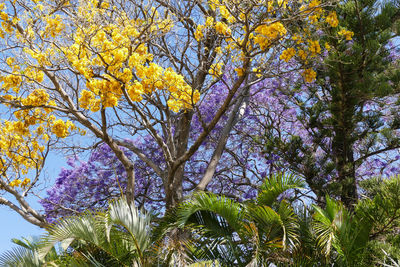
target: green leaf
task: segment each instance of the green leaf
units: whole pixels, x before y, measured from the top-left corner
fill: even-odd
[[[271,177],[266,179],[265,183],[262,185],[261,190],[257,198],[257,203],[261,205],[271,206],[277,199],[278,196],[288,190],[293,189],[303,189],[305,185],[302,179],[292,174],[279,173]]]

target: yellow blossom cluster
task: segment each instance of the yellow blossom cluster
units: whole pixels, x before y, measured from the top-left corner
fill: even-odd
[[[323,42],[321,47],[320,42],[316,39],[315,32],[322,31],[327,27],[323,26],[327,24],[333,28],[339,27],[339,20],[336,12],[331,10],[328,14],[321,6],[321,0],[311,0],[309,1],[302,1],[303,4],[300,9],[306,14],[309,14],[307,18],[310,23],[310,28],[303,31],[290,33],[293,46],[282,51],[280,59],[287,62],[294,57],[305,67],[305,69],[302,74],[306,82],[309,83],[313,82],[316,78],[316,72],[308,67],[310,59],[322,53],[322,46],[328,53],[332,48],[328,42]],[[347,40],[351,40],[354,33],[343,28],[340,31],[336,32],[338,36],[342,36]]]
[[[318,30],[324,29],[328,24],[331,27],[338,27],[339,21],[336,12],[332,11],[326,11],[323,3],[319,0],[293,1],[280,0],[262,1],[254,1],[254,10],[250,13],[241,7],[239,2],[231,1],[209,0],[209,5],[213,12],[213,16],[206,17],[203,24],[198,25],[194,34],[197,41],[203,40],[208,32],[211,37],[214,33],[227,38],[223,38],[225,55],[228,53],[235,54],[233,62],[238,64],[234,64],[233,68],[239,76],[248,71],[239,64],[246,58],[243,48],[248,51],[252,51],[261,50],[263,53],[276,44],[287,40],[289,45],[287,49],[283,50],[279,57],[283,61],[288,62],[294,57],[307,67],[310,59],[322,53],[322,48],[330,49],[329,44],[324,42],[322,47],[315,34]],[[290,28],[290,33],[285,24],[285,20],[279,20],[279,14],[293,11],[293,8],[299,8],[299,15],[303,21],[308,22],[308,27],[304,29],[298,29],[293,32],[293,27]],[[215,63],[210,68],[209,73],[214,77],[220,77],[222,73],[224,58],[218,53]],[[257,10],[267,13],[268,16],[259,21],[257,15]],[[313,72],[306,71],[306,80],[311,81],[314,77]],[[238,36],[244,36],[248,33],[248,38],[241,38]],[[255,23],[257,21],[257,24],[252,25],[251,22]],[[290,45],[292,41],[293,46]]]
[[[34,82],[41,83],[43,82],[44,78],[44,73],[38,69],[36,68],[31,68],[29,67],[24,70],[24,72],[25,82],[30,83]]]
[[[296,51],[294,48],[289,48],[285,50],[284,50],[280,56],[280,59],[285,61],[288,62],[294,55],[295,57]]]
[[[223,71],[222,73],[223,67],[223,63],[221,62],[219,62],[214,64],[210,67],[209,74],[213,76],[218,77],[221,75],[222,75]]]
[[[117,18],[110,19],[118,9],[106,1],[102,1],[101,6],[97,0],[81,1],[78,6],[72,22],[77,24],[66,27],[63,21],[69,19],[71,24],[71,17],[53,12],[45,6],[35,2],[32,10],[39,10],[37,18],[30,18],[25,21],[26,27],[24,34],[18,33],[18,38],[21,42],[29,45],[22,49],[26,56],[30,56],[35,65],[24,66],[24,70],[14,69],[11,74],[0,77],[3,90],[8,91],[12,89],[17,94],[24,83],[42,83],[44,79],[43,67],[52,66],[53,62],[65,58],[73,71],[81,75],[86,82],[86,87],[79,91],[79,107],[95,112],[103,108],[116,107],[120,101],[141,101],[145,94],[151,95],[157,90],[164,90],[169,94],[168,105],[171,110],[177,111],[190,108],[199,100],[199,92],[192,90],[182,76],[171,69],[165,69],[153,61],[153,55],[149,53],[143,36],[166,34],[173,26],[172,20],[168,17],[162,17],[154,8],[151,19],[147,20],[139,19],[131,19],[123,10],[119,11]],[[49,98],[42,89],[37,89],[23,100],[23,105],[39,106],[47,102]],[[36,23],[42,23],[43,31],[38,35],[42,38],[48,38],[48,42],[32,45],[36,39],[33,29]],[[223,34],[228,34],[229,30],[224,23],[217,23],[217,30]],[[58,38],[71,36],[73,43],[57,43]],[[7,12],[1,11],[0,18],[5,22],[11,20]],[[8,66],[16,66],[14,58],[7,59]],[[57,136],[65,136],[60,129]],[[22,98],[15,96],[14,100]],[[38,94],[44,97],[41,100]],[[4,4],[1,9],[5,9]]]
[[[326,42],[325,45],[325,49],[328,51],[332,50],[331,49],[331,45],[330,47],[329,43]]]
[[[6,60],[7,65],[12,66],[14,64],[15,60],[13,57],[8,57]]]
[[[13,173],[27,174],[29,170],[37,167],[43,159],[42,154],[45,148],[40,142],[38,138],[39,134],[34,131],[31,131],[29,124],[22,121],[4,121],[0,123],[0,171],[2,172]]]
[[[309,83],[313,82],[316,78],[316,72],[314,70],[310,69],[306,69],[302,74],[306,82]]]
[[[306,61],[308,55],[307,54],[304,50],[300,49],[298,52],[298,55],[301,60]]]
[[[319,20],[323,15],[324,10],[321,7],[321,1],[319,0],[312,0],[310,1],[304,1],[305,3],[301,6],[300,10],[305,12],[306,13],[311,14],[308,16],[308,20],[309,20],[311,24],[317,24]]]
[[[247,8],[236,1],[209,0],[208,3],[213,12],[212,15],[204,18],[204,23],[198,25],[194,34],[195,39],[199,42],[206,40],[207,35],[220,38],[221,42],[219,46],[214,49],[217,54],[213,63],[207,72],[214,78],[220,78],[223,70],[224,63],[226,59],[225,55],[229,54],[232,65],[232,69],[236,72],[238,76],[243,76],[248,70],[243,64],[251,51],[258,54],[264,53],[272,46],[277,44],[280,40],[286,36],[287,30],[283,22],[278,19],[272,19],[268,16],[261,19],[257,14],[258,11],[271,15],[276,14],[285,9],[289,9],[289,1],[276,0],[272,1],[255,1],[252,4],[252,10]]]
[[[100,110],[100,100],[98,99],[96,99],[96,95],[92,92],[87,90],[82,90],[80,96],[79,100],[80,106],[81,107],[85,109],[89,109],[93,112],[98,112],[96,111]]]
[[[81,1],[74,20],[68,20],[63,13],[53,12],[49,6],[28,4],[34,6],[31,17],[20,17],[23,21],[17,26],[26,29],[16,30],[18,20],[7,14],[5,5],[0,4],[0,19],[3,27],[0,31],[0,38],[16,40],[22,45],[18,52],[24,55],[6,58],[0,78],[0,96],[4,104],[12,110],[12,119],[0,121],[0,172],[6,173],[11,177],[20,177],[41,166],[43,162],[43,155],[52,135],[63,139],[77,129],[83,136],[86,132],[77,128],[71,121],[57,118],[54,111],[57,107],[54,101],[60,101],[55,95],[53,86],[49,86],[51,81],[47,71],[55,66],[63,66],[59,71],[64,74],[69,71],[78,77],[80,84],[86,85],[79,88],[76,93],[78,97],[77,104],[80,108],[96,112],[103,108],[114,107],[123,101],[141,101],[145,95],[150,96],[158,90],[165,91],[168,107],[175,112],[185,109],[190,109],[200,98],[199,92],[191,88],[182,75],[169,68],[165,68],[153,61],[153,56],[148,50],[146,37],[166,33],[173,27],[172,20],[158,15],[156,11],[150,21],[128,19],[128,15],[120,12],[121,17],[110,19],[117,11],[104,0],[99,8],[96,1]],[[9,187],[22,188],[30,184],[30,179],[7,179]],[[66,25],[64,21],[71,23]]]
[[[205,24],[205,25],[200,24],[198,25],[194,34],[197,41],[199,41],[204,38],[204,35],[206,31],[213,29],[220,35],[229,36],[233,33],[232,32],[228,25],[224,22],[220,21],[216,22],[215,21],[213,17],[207,17]],[[226,10],[226,9],[227,8],[223,9]],[[222,5],[221,8],[223,7]]]
[[[62,21],[60,16],[58,15],[57,15],[53,17],[49,16],[44,17],[43,20],[45,21],[46,25],[44,32],[44,37],[50,37],[48,36],[55,37],[59,34],[64,30],[65,26]]]
[[[0,3],[0,18],[1,22],[0,33],[0,38],[4,38],[6,34],[9,34],[14,32],[14,25],[17,21],[17,19],[11,19],[9,15],[4,11],[6,8],[6,7],[5,3]]]
[[[280,22],[274,22],[266,21],[266,23],[257,27],[255,30],[256,35],[254,38],[254,42],[259,45],[261,50],[264,50],[268,48],[273,40],[279,37],[286,35],[287,31],[283,24]]]
[[[326,22],[332,27],[337,27],[339,23],[336,12],[334,11],[332,12],[328,13],[330,14],[326,17]]]
[[[354,35],[355,34],[351,31],[345,30],[347,29],[343,29],[339,31],[338,34],[338,35],[346,37],[344,38],[349,41],[350,40],[352,40],[352,38]]]
[[[59,120],[54,120],[52,124],[52,131],[56,136],[60,138],[64,138],[68,136],[69,135],[71,130],[75,130],[76,128],[74,124],[71,121],[67,120],[67,122],[65,122],[61,119],[57,119]]]
[[[25,187],[31,182],[29,178],[25,178],[22,182],[20,179],[16,179],[10,182],[9,185],[9,186],[13,187],[17,187],[21,186],[21,188],[24,188]]]
[[[33,92],[28,95],[29,96],[21,100],[21,103],[25,106],[32,106],[36,107],[41,106],[47,104],[49,100],[49,96],[47,92],[43,89],[35,89]]]
[[[227,36],[231,35],[231,29],[223,22],[218,21],[215,25],[215,28],[218,33],[223,35]]]
[[[316,56],[314,55],[319,54],[321,53],[321,48],[318,40],[309,40],[309,45],[308,49],[311,53],[312,56]]]
[[[106,16],[111,15],[96,5],[96,1],[89,1],[85,6],[80,8],[80,12],[84,14],[81,18],[85,26],[79,28],[73,32],[74,44],[62,47],[61,50],[73,68],[86,79],[86,88],[80,92],[79,104],[81,108],[95,112],[103,108],[116,107],[120,101],[136,102],[142,100],[145,94],[150,95],[157,90],[164,90],[169,92],[168,106],[174,111],[190,108],[199,100],[199,93],[195,91],[187,84],[182,75],[178,74],[171,69],[164,69],[153,61],[153,55],[149,53],[146,45],[139,42],[140,34],[144,29],[148,29],[152,32],[164,33],[170,29],[173,25],[170,19],[163,19],[158,17],[158,13],[155,11],[152,24],[142,20],[128,19],[128,15],[121,12],[121,18],[109,23],[99,24],[90,14],[102,14]]]
[[[244,74],[244,69],[242,68],[235,68],[235,70],[238,76],[243,76]]]
[[[22,78],[20,74],[19,76],[19,73],[14,73],[12,74],[7,75],[3,76],[0,76],[0,82],[3,82],[2,87],[6,92],[11,89],[13,89],[17,94],[18,92],[22,82]]]

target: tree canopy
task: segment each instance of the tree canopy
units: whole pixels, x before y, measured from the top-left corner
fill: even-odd
[[[232,128],[251,86],[269,77],[278,77],[279,73],[272,66],[289,60],[296,55],[299,59],[296,65],[305,81],[310,84],[317,75],[308,63],[322,51],[316,31],[320,28],[337,27],[337,14],[327,9],[331,2],[305,1],[188,1],[184,3],[172,1],[10,1],[1,5],[2,33],[1,45],[3,52],[1,102],[5,105],[2,126],[2,189],[16,198],[17,204],[5,198],[1,201],[14,209],[31,222],[42,226],[46,224],[44,217],[32,210],[23,198],[37,185],[48,151],[56,149],[75,151],[92,147],[100,142],[107,144],[123,166],[126,176],[126,196],[133,203],[135,191],[134,160],[127,156],[128,150],[145,163],[162,181],[165,203],[168,210],[182,200],[186,161],[191,159],[225,115],[229,118],[221,125],[225,133],[218,135],[215,148],[208,153],[212,155],[203,178],[193,186],[204,190],[212,179]],[[211,117],[205,117],[198,108],[211,92],[211,88],[218,82],[224,84],[226,92],[214,108]],[[126,140],[133,137],[148,138],[160,151],[163,164],[158,163],[133,142]],[[195,117],[199,122],[198,133],[192,133],[190,126]],[[77,137],[86,134],[87,139]]]

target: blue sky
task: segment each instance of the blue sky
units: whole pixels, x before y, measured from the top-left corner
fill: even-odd
[[[37,227],[27,222],[18,214],[7,207],[3,206],[0,206],[0,254],[9,249],[15,246],[11,241],[12,238],[18,238],[32,236],[36,236],[40,235],[45,232],[38,227]]]
[[[45,233],[43,229],[31,224],[24,220],[21,216],[11,209],[4,205],[0,205],[0,254],[11,248],[17,246],[11,242],[11,238],[18,238],[32,236],[38,236]],[[63,157],[58,154],[51,153],[48,157],[46,163],[45,172],[50,181],[48,184],[48,189],[51,185],[52,181],[54,181],[60,171],[62,166],[66,166],[66,161]],[[41,209],[41,205],[37,202],[38,198],[32,198],[28,199],[30,204],[36,209]],[[44,192],[41,194],[45,194],[45,190]]]

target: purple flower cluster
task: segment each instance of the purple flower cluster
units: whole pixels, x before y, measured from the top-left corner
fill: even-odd
[[[93,151],[88,161],[82,161],[77,158],[69,158],[67,162],[69,168],[63,168],[56,180],[54,186],[47,191],[47,197],[41,201],[49,221],[51,222],[56,217],[70,215],[75,212],[82,212],[87,209],[95,209],[106,206],[109,200],[120,195],[120,191],[118,183],[123,191],[126,188],[125,173],[124,169],[112,153],[109,147],[105,145],[102,145]]]
[[[41,202],[47,216],[48,222],[53,222],[56,218],[70,215],[82,212],[88,209],[93,210],[99,210],[107,207],[110,200],[120,197],[125,191],[126,187],[126,173],[123,166],[109,146],[105,144],[101,144],[91,152],[89,159],[86,161],[79,160],[79,158],[69,158],[67,162],[69,168],[63,168],[57,178],[53,187],[47,190],[47,196]],[[146,205],[146,208],[158,208],[163,199],[161,181],[157,179],[152,169],[145,164],[141,160],[136,160],[135,169],[136,182],[135,186],[136,201],[139,206]],[[145,139],[135,142],[141,144],[148,155],[161,164],[161,155],[158,150],[152,147],[152,143]],[[125,149],[124,152],[128,157],[134,158],[133,153]]]

